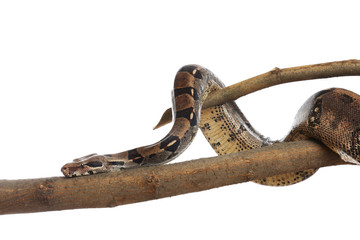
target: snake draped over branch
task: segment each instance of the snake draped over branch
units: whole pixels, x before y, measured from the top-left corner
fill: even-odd
[[[166,163],[174,159],[188,147],[194,138],[199,127],[214,150],[220,155],[267,146],[276,142],[264,137],[255,130],[234,102],[229,102],[202,110],[202,104],[208,94],[224,87],[223,83],[209,70],[198,65],[188,65],[181,68],[177,73],[175,79],[173,93],[174,124],[169,133],[161,140],[153,144],[136,148],[118,153],[101,155],[93,154],[82,157],[64,165],[61,170],[66,177],[74,177],[121,170],[123,169],[162,164]],[[333,88],[320,91],[311,96],[298,111],[293,126],[288,135],[280,141],[297,141],[311,138],[320,141],[339,155],[344,161],[356,164],[360,163],[360,96],[348,90],[337,88]],[[277,186],[290,185],[304,180],[313,175],[318,169],[308,169],[308,170],[278,175],[254,181],[266,185]]]

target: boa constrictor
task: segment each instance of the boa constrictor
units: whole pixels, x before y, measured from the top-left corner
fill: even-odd
[[[199,127],[214,150],[219,155],[257,148],[275,143],[260,134],[254,129],[234,102],[230,102],[202,110],[202,104],[208,93],[224,87],[220,81],[212,72],[198,65],[188,65],[181,68],[176,75],[173,92],[173,105],[175,122],[169,133],[157,143],[114,154],[99,155],[93,154],[77,159],[70,163],[66,164],[62,167],[63,174],[67,177],[90,175],[97,173],[107,172],[136,167],[163,164],[172,160],[186,149],[193,139]],[[347,90],[334,88],[321,91],[310,97],[304,104],[297,113],[293,127],[290,132],[282,141],[293,141],[311,138],[317,139],[339,154],[344,161],[359,164],[360,158],[360,96]],[[261,184],[276,186],[293,184],[304,180],[315,173],[317,169],[289,173],[254,181]]]

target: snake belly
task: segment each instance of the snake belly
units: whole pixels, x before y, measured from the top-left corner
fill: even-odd
[[[360,96],[348,90],[337,88],[333,88],[317,92],[309,98],[298,111],[292,128],[288,135],[281,140],[285,142],[312,139],[318,140],[340,155],[343,160],[350,163],[359,164],[360,160]],[[234,102],[229,102],[225,104],[216,106],[202,110],[200,127],[207,140],[218,155],[228,154],[245,150],[249,150],[281,141],[271,141],[258,133],[252,126]],[[254,182],[265,185],[274,186],[282,186],[291,185],[302,181],[313,175],[319,169],[309,169],[307,170],[273,176],[262,179],[256,180]],[[217,86],[213,86],[214,91],[225,86],[220,81]]]
[[[107,154],[103,155],[93,154],[77,159],[70,163],[64,165],[62,169],[63,174],[67,177],[90,175],[97,173],[116,171],[123,169],[161,164],[171,161],[186,149],[192,141],[199,127],[214,150],[220,155],[253,149],[272,144],[276,141],[271,141],[260,134],[254,129],[235,103],[231,102],[201,110],[202,103],[209,93],[224,87],[223,83],[210,71],[198,65],[188,65],[181,68],[176,75],[174,84],[173,97],[173,106],[175,119],[173,127],[167,135],[157,143],[114,154]],[[290,132],[282,141],[293,141],[311,138],[317,139],[339,154],[344,161],[358,164],[360,160],[360,96],[347,90],[334,88],[318,92],[308,99],[297,113],[293,127]],[[316,168],[292,173],[279,175],[254,181],[261,184],[273,186],[279,186],[290,185],[305,180],[317,171]]]

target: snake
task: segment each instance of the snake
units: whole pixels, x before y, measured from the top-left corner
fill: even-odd
[[[200,127],[205,137],[217,154],[221,155],[268,146],[278,142],[286,142],[313,139],[321,142],[340,156],[342,160],[355,164],[360,164],[360,96],[348,90],[339,88],[332,88],[320,91],[312,95],[301,107],[296,115],[291,130],[282,140],[273,141],[256,131],[233,100],[224,104],[202,109],[202,105],[208,94],[225,87],[223,83],[209,70],[199,65],[185,65],[176,73],[172,94],[174,122],[172,127],[167,135],[156,143],[113,154],[91,154],[74,160],[60,168],[65,177],[76,177],[123,170],[124,169],[164,164],[179,156],[191,143]],[[277,175],[253,181],[260,184],[272,186],[284,186],[298,183],[312,176],[319,169],[309,169],[301,171]]]

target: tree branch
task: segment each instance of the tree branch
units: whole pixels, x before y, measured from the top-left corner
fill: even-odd
[[[360,76],[360,60],[348,60],[344,61],[333,62],[311,65],[281,69],[276,68],[268,72],[221,89],[208,96],[203,104],[203,108],[206,108],[225,103],[226,102],[235,100],[250,93],[266,88],[280,84],[306,80],[310,80],[343,76]],[[170,107],[164,113],[158,124],[153,128],[155,129],[165,125],[172,121],[172,112]]]
[[[0,180],[0,214],[22,213],[82,208],[114,207],[120,205],[167,197],[219,187],[258,179],[284,173],[341,164],[346,164],[336,154],[321,144],[313,141],[303,141],[299,142],[278,143],[271,146],[227,155],[153,167],[147,167],[106,174],[100,174],[86,177],[74,178],[54,177],[50,178],[19,180]],[[283,69],[276,68],[269,72],[217,91],[206,99],[203,107],[208,107],[229,101],[264,88],[284,83],[297,81],[340,76],[349,76],[360,75],[360,60],[349,60],[345,61],[328,63]],[[165,116],[160,125],[166,124],[171,118]]]
[[[302,141],[298,142],[278,143],[271,146],[233,154],[152,167],[146,167],[84,177],[74,178],[57,177],[37,179],[19,180],[0,180],[0,214],[22,213],[48,211],[82,208],[89,208],[112,207],[120,205],[168,197],[188,193],[200,191],[237,183],[245,182],[278,174],[333,165],[346,164],[338,156],[320,143],[313,141]]]

